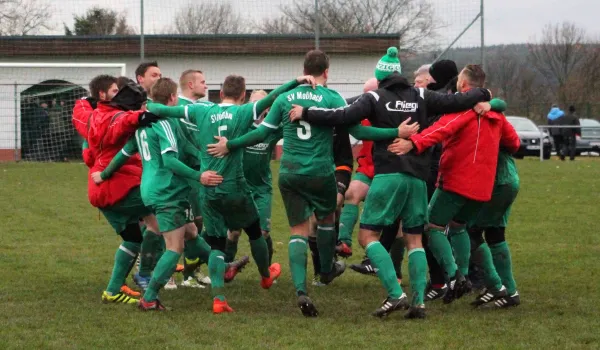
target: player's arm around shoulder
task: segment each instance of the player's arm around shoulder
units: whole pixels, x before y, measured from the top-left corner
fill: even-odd
[[[338,94],[332,101],[334,102],[328,108],[318,107],[303,108],[300,115],[301,119],[307,121],[312,124],[328,126],[351,125],[359,123],[366,117],[371,115],[375,112],[377,100],[374,95],[367,93],[358,98],[352,105],[347,105],[345,100]],[[294,114],[298,113],[297,109]]]

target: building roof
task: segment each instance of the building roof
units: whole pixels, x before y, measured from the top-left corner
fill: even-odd
[[[314,35],[271,35],[247,34],[245,35],[146,35],[144,39],[145,43],[145,55],[149,56],[215,54],[245,54],[266,55],[303,54],[314,48]],[[113,56],[138,56],[140,51],[140,35],[128,36],[26,36],[0,37],[0,57],[38,57],[51,56],[55,57],[98,56],[108,57]],[[384,52],[389,46],[398,46],[398,34],[377,34],[375,35],[325,35],[320,38],[320,49],[330,54],[358,54],[368,52]]]

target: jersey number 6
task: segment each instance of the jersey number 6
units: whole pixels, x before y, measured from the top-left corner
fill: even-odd
[[[311,138],[311,125],[305,121],[299,121],[299,124],[302,126],[297,128],[297,135],[299,139],[303,140],[307,140]]]
[[[146,161],[150,161],[151,159],[151,155],[149,149],[149,147],[147,141],[147,135],[145,130],[143,130],[137,134],[139,134],[139,137],[137,138],[138,146],[141,150],[142,155],[143,157]]]

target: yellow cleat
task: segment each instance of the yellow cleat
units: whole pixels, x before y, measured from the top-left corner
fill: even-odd
[[[102,301],[105,303],[113,303],[134,304],[138,304],[139,300],[135,298],[130,297],[123,293],[119,293],[115,295],[109,295],[108,292],[104,291],[102,295]]]

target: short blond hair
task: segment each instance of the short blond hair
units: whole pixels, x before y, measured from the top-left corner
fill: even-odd
[[[253,90],[250,96],[249,100],[252,102],[254,102],[258,100],[267,96],[268,94],[265,90],[259,89],[255,89],[257,90]],[[262,96],[260,97],[257,96]]]

